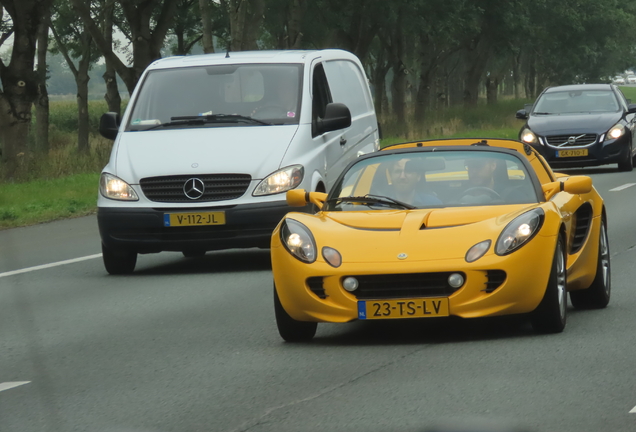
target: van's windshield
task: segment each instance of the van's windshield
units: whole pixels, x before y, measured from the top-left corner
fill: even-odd
[[[144,80],[127,127],[129,131],[171,128],[229,126],[295,124],[299,123],[302,81],[302,64],[246,64],[244,65],[223,65],[167,69],[150,71]]]

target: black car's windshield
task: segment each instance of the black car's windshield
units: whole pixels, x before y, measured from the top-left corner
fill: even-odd
[[[435,208],[453,206],[489,205],[537,203],[538,198],[530,176],[520,159],[510,154],[490,151],[442,151],[438,152],[391,153],[362,160],[351,167],[335,187],[326,203],[325,210],[336,211],[352,211],[385,210],[389,208]]]
[[[545,93],[538,99],[533,111],[532,115],[553,115],[562,114],[612,112],[617,112],[620,108],[618,101],[614,93],[610,90],[572,90],[568,91],[562,91]]]
[[[150,71],[144,81],[134,107],[127,130],[131,131],[161,129],[167,127],[184,127],[289,124],[298,124],[300,111],[301,95],[302,66],[294,64],[248,64],[246,65],[224,65],[167,69]]]

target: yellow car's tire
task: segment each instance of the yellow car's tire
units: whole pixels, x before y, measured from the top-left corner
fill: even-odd
[[[531,322],[535,331],[542,333],[558,333],[563,331],[565,327],[567,319],[567,275],[565,261],[565,249],[563,239],[559,237],[553,260],[551,272],[543,299],[539,305],[531,315]]]
[[[276,321],[280,336],[287,342],[306,342],[311,340],[315,335],[317,328],[317,322],[306,322],[298,321],[289,316],[283,307],[278,296],[275,285],[274,287],[274,304]]]
[[[109,274],[113,275],[128,274],[133,273],[137,260],[137,253],[133,252],[114,250],[106,246],[102,242],[102,254],[104,266]]]
[[[610,252],[606,225],[606,221],[603,219],[601,224],[599,236],[599,248],[596,275],[591,285],[588,289],[569,292],[572,305],[576,308],[581,309],[598,309],[606,307],[609,303],[611,292],[611,279]]]

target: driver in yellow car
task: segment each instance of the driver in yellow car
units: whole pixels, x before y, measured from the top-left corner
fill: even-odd
[[[395,161],[389,170],[391,181],[393,188],[393,195],[392,197],[402,202],[421,207],[431,205],[438,205],[443,203],[434,194],[424,192],[422,189],[424,171],[422,168],[422,163],[417,163],[421,161],[417,161],[406,158]]]

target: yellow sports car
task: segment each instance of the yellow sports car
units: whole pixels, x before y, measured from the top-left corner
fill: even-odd
[[[306,341],[314,337],[319,322],[345,322],[360,320],[454,317],[470,318],[527,313],[535,330],[546,333],[562,332],[566,324],[568,291],[574,308],[603,308],[610,302],[610,259],[604,203],[588,176],[569,176],[553,173],[544,159],[532,147],[516,141],[497,139],[448,139],[398,144],[360,158],[346,168],[329,194],[296,190],[287,192],[288,204],[299,207],[311,204],[320,209],[316,214],[289,212],[273,232],[271,243],[275,309],[278,330],[285,341]]]

